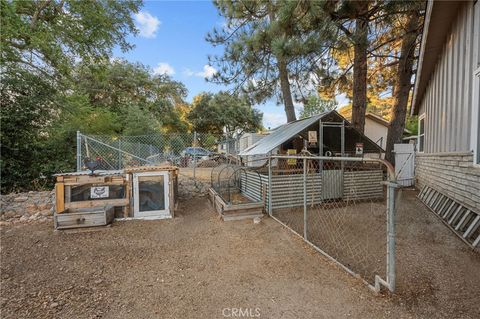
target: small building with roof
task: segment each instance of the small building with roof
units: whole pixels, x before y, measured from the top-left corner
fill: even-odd
[[[283,154],[298,154],[303,151],[307,151],[311,154],[325,156],[360,156],[368,154],[370,156],[380,156],[384,150],[372,140],[358,131],[342,116],[336,110],[331,111],[295,121],[282,125],[271,131],[270,134],[239,153],[240,157],[245,158],[251,156]],[[363,146],[360,153],[357,146]]]

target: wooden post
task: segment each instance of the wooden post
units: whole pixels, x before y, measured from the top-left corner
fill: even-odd
[[[131,174],[130,173],[126,173],[124,177],[124,181],[125,197],[128,201],[128,204],[124,206],[123,210],[124,218],[128,218],[130,214],[129,214],[131,210],[133,199],[132,197],[131,190],[133,179]]]
[[[56,209],[56,213],[58,214],[63,212],[64,210],[64,188],[64,184],[62,183],[56,183],[55,185],[55,189]]]

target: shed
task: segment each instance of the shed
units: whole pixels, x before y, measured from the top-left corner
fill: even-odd
[[[257,155],[280,154],[287,154],[288,150],[293,150],[290,154],[299,152],[306,148],[311,154],[323,155],[342,156],[351,156],[356,154],[356,147],[357,143],[363,144],[363,153],[380,153],[384,150],[373,141],[352,127],[350,123],[336,111],[334,110],[317,115],[285,124],[271,131],[269,135],[239,153],[241,157]]]
[[[367,111],[365,115],[365,121],[364,134],[369,138],[377,143],[382,148],[386,147],[387,138],[388,134],[388,130],[390,126],[390,122],[382,116],[376,113],[370,112]],[[343,116],[348,120],[351,120],[352,108],[350,104],[349,106],[345,106],[339,109],[338,113]],[[408,129],[404,129],[403,136],[407,136],[412,134]]]
[[[382,184],[384,172],[380,166],[353,165],[334,159],[309,161],[308,176],[304,176],[303,162],[293,157],[275,158],[274,154],[297,154],[306,150],[312,155],[319,154],[330,156],[362,156],[356,152],[358,144],[362,144],[365,155],[372,153],[379,154],[384,150],[370,139],[353,128],[347,120],[335,111],[331,111],[289,123],[272,130],[270,134],[239,154],[242,158],[263,155],[263,159],[258,161],[258,168],[246,167],[219,168],[212,172],[212,188],[210,192],[212,202],[224,219],[230,211],[236,212],[235,218],[251,218],[250,213],[247,209],[263,204],[265,209],[293,208],[303,206],[306,199],[309,204],[319,204],[334,201],[346,203],[357,200],[383,199],[383,188]],[[266,168],[267,157],[272,158],[270,170]],[[303,185],[305,177],[307,181],[305,190],[308,195],[305,200]],[[240,204],[235,203],[238,198],[243,199]]]

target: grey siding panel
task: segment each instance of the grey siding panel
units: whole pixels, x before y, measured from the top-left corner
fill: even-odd
[[[344,172],[344,200],[367,199],[376,199],[383,198],[383,185],[381,184],[383,180],[383,172],[380,170],[376,171],[370,171]]]
[[[430,80],[420,107],[419,114],[426,113],[425,126],[425,153],[452,152],[464,152],[470,150],[470,140],[471,130],[470,119],[472,115],[471,102],[473,62],[472,58],[473,34],[473,2],[467,2],[460,8],[457,18],[453,23],[450,32],[445,41],[443,51],[437,62],[436,68]]]
[[[324,199],[337,198],[342,198],[346,201],[373,199],[383,199],[383,187],[381,183],[383,179],[383,174],[382,170],[344,172],[342,177],[341,171],[333,171],[325,170],[322,174],[316,173],[307,175],[307,204],[317,204],[322,203]],[[272,179],[272,209],[303,206],[304,201],[303,186],[303,174],[291,174],[287,175],[274,175]],[[266,195],[267,207],[270,194],[268,192],[268,176],[260,174],[260,179],[257,173],[249,172],[242,174],[241,181],[242,181],[241,190],[244,195],[254,201],[260,201],[263,199],[262,190],[266,189]],[[322,193],[323,186],[325,189]]]

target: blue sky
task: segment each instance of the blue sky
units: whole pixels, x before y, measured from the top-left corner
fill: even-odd
[[[221,54],[223,49],[212,47],[205,39],[206,34],[214,28],[222,25],[223,19],[218,13],[211,1],[145,1],[141,10],[135,17],[136,25],[140,32],[137,36],[130,36],[129,41],[134,44],[135,48],[125,53],[118,49],[114,50],[114,56],[124,58],[133,62],[140,62],[151,67],[155,72],[169,74],[172,78],[185,84],[189,92],[187,101],[191,102],[192,98],[202,91],[215,92],[222,90],[228,90],[228,87],[206,82],[205,77],[211,76],[215,69],[208,65],[208,55]],[[266,128],[275,127],[286,122],[283,106],[276,105],[275,101],[271,101],[263,105],[255,106],[265,114],[263,123]]]

